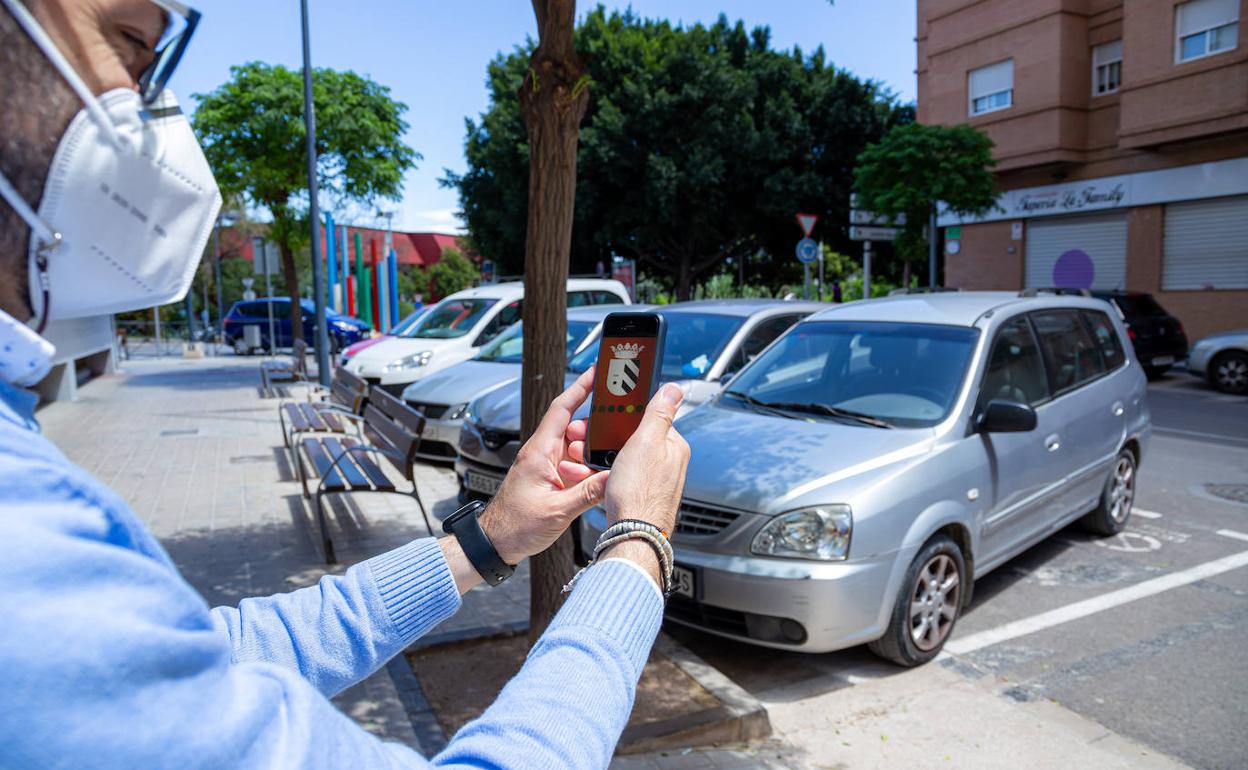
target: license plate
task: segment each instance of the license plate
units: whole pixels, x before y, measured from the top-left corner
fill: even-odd
[[[673,566],[672,587],[673,593],[679,595],[692,599],[696,599],[695,584],[695,576],[692,570],[679,566]]]
[[[1154,366],[1167,365],[1172,365],[1175,361],[1175,356],[1157,356],[1152,359],[1152,363]]]
[[[465,486],[470,490],[484,494],[491,495],[496,494],[502,484],[502,479],[484,474],[468,471],[465,476]]]

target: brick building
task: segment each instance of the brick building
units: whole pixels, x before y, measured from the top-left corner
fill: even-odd
[[[467,254],[466,245],[459,236],[429,232],[410,232],[394,231],[390,233],[399,265],[405,267],[429,266],[440,260],[444,249],[455,248]],[[340,239],[342,231],[346,230],[352,262],[355,255],[355,236],[359,233],[364,259],[370,260],[374,246],[378,255],[384,257],[387,231],[383,229],[338,225],[335,237]],[[220,233],[222,254],[228,258],[243,258],[255,262],[256,239],[263,241],[263,236],[248,236],[232,228],[223,228]],[[326,243],[324,226],[321,230],[322,246]]]
[[[1248,326],[1248,0],[918,0],[918,119],[926,124],[970,123],[994,139],[1001,210],[971,221],[944,216],[945,284],[970,289],[1009,289],[1055,285],[1149,291],[1183,321],[1192,339],[1216,330]]]

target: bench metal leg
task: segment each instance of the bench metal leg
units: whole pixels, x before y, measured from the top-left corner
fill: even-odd
[[[319,529],[322,539],[323,548],[327,564],[335,564],[337,562],[332,541],[329,535],[325,518],[323,497],[326,493],[318,489],[315,499],[315,510]]]
[[[411,495],[416,501],[420,510],[430,536],[435,536],[432,528],[431,521],[420,497],[415,482],[411,494]]]
[[[296,439],[292,440],[291,453],[297,476],[301,484],[304,499],[308,499],[312,496],[308,488],[308,473],[303,461],[303,455],[300,445]]]
[[[288,434],[284,417],[284,404],[279,404],[279,421],[283,437],[284,446],[289,449],[291,445],[290,438]]]

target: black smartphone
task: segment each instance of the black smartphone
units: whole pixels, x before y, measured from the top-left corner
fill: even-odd
[[[659,385],[666,328],[663,317],[657,313],[621,312],[610,314],[604,319],[590,412],[586,448],[586,464],[597,469],[610,469],[618,453],[639,425],[646,407]]]

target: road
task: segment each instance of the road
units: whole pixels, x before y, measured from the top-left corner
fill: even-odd
[[[1155,433],[1140,470],[1135,513],[1124,535],[1101,540],[1070,526],[977,582],[973,604],[960,621],[948,653],[936,663],[971,679],[991,683],[1001,697],[1029,703],[1047,698],[1122,735],[1198,768],[1248,768],[1248,542],[1248,399],[1221,395],[1182,373],[1149,386]],[[854,686],[860,672],[879,668],[864,648],[817,656],[767,651],[680,631],[681,640],[764,701],[803,698]]]

